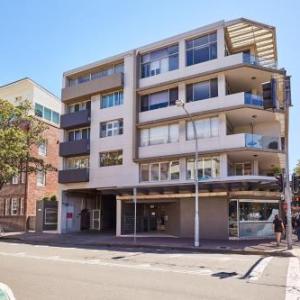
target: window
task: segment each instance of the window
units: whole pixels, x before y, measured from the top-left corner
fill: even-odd
[[[144,78],[157,75],[163,73],[177,69],[179,64],[178,51],[178,45],[174,45],[169,47],[161,49],[145,54],[141,56],[141,78]]]
[[[12,184],[18,184],[19,182],[19,175],[15,175],[12,179]]]
[[[6,216],[10,215],[10,200],[11,199],[7,198],[5,200],[5,214]]]
[[[37,103],[35,103],[35,115],[39,117],[47,120],[56,124],[59,124],[59,121],[60,115],[56,112],[52,110]]]
[[[35,115],[39,117],[43,118],[43,106],[37,103],[35,103]]]
[[[46,180],[46,174],[44,170],[38,170],[36,174],[37,184],[37,186],[45,186]]]
[[[124,67],[123,63],[119,63],[103,69],[83,75],[76,78],[68,78],[68,85],[69,87],[74,86],[78,84],[84,83],[89,81],[92,80],[98,79],[104,77],[109,76],[115,73],[123,73],[124,71]]]
[[[38,147],[38,154],[42,156],[46,156],[47,154],[47,144],[45,140],[44,142],[40,143]]]
[[[117,165],[122,165],[123,161],[123,155],[122,150],[115,150],[117,151],[101,152],[100,155],[100,167],[112,166]]]
[[[100,108],[102,109],[110,107],[117,106],[123,104],[123,91],[117,91],[112,93],[106,94],[101,96],[100,104]]]
[[[198,160],[198,176],[199,180],[203,179],[214,178],[218,177],[220,173],[220,162],[219,157],[203,157]],[[194,164],[195,160],[193,159],[187,159],[187,179],[194,179]]]
[[[177,124],[169,124],[171,125],[159,126],[150,128],[142,129],[140,131],[140,146],[146,146],[159,144],[170,143],[178,142],[179,136],[179,125]]]
[[[101,138],[111,136],[119,135],[123,134],[123,120],[121,119],[117,120],[115,120],[107,122],[104,122],[100,123],[100,136]]]
[[[190,40],[186,41],[186,62],[187,66],[193,65],[196,64],[217,58],[217,35],[216,33],[212,33],[207,35],[203,36]]]
[[[88,109],[89,110],[90,110],[91,102],[92,101],[85,101],[83,102],[82,102],[70,104],[67,107],[67,111],[70,113],[78,112],[79,111]]]
[[[48,207],[50,208],[45,208],[44,219],[45,220],[44,223],[46,225],[56,225],[57,223],[58,218],[57,214],[57,210],[56,208],[52,208]]]
[[[89,157],[73,157],[71,158],[67,158],[65,162],[65,169],[80,169],[89,168]]]
[[[19,199],[17,198],[13,198],[11,200],[10,213],[13,217],[14,216],[19,214]]]
[[[67,133],[67,138],[69,142],[80,140],[89,140],[90,138],[90,128],[80,128],[82,129],[70,130]]]
[[[156,109],[173,105],[175,105],[176,100],[178,100],[178,89],[177,87],[175,88],[155,93],[141,96],[141,112]]]
[[[219,135],[219,118],[217,117],[211,117],[213,118],[209,118],[197,120],[194,121],[196,126],[197,136],[199,138],[204,138],[215,137]],[[187,125],[187,139],[189,140],[194,139],[194,131],[192,122],[188,122]]]
[[[140,167],[140,182],[157,181],[178,180],[180,177],[179,161],[170,161],[168,162],[161,162],[146,164],[141,164]]]
[[[187,84],[186,90],[186,94],[187,102],[196,101],[210,98],[219,96],[218,95],[218,80],[216,79],[212,79],[210,80],[201,82],[188,85]]]
[[[252,175],[252,166],[251,162],[246,162],[242,163],[234,163],[234,174],[235,176],[239,176]]]

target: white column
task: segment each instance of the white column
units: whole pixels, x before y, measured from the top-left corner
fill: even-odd
[[[186,60],[185,45],[185,40],[180,40],[179,43],[179,69],[180,69],[184,68],[186,64]]]
[[[222,27],[217,30],[217,55],[218,59],[220,59],[224,58],[225,54],[225,41],[224,32],[224,28]]]
[[[228,175],[228,163],[227,154],[221,154],[220,157],[220,175],[223,179],[223,177],[227,177]]]
[[[122,204],[121,200],[116,200],[116,236],[121,236],[121,212]]]
[[[254,160],[253,163],[253,175],[259,175],[259,167],[258,160]]]
[[[220,73],[219,75],[218,73],[218,96],[220,97],[224,97],[226,94],[226,79],[224,73]]]

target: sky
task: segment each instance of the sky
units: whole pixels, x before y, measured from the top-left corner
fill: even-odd
[[[234,1],[180,0],[105,0],[84,0],[0,0],[0,85],[28,76],[59,96],[62,82],[62,73],[73,68],[183,32],[221,20],[229,20],[244,17],[272,25],[276,27],[279,66],[285,68],[288,74],[292,76],[292,98],[293,104],[290,115],[290,165],[292,169],[300,157],[300,0],[271,0]]]

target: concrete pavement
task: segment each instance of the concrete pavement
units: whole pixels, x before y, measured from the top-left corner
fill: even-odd
[[[0,281],[10,285],[17,299],[27,300],[78,299],[94,300],[105,299],[181,299],[269,299],[281,299],[292,300],[291,296],[300,297],[300,286],[296,286],[300,278],[294,275],[288,281],[288,273],[291,259],[296,259],[293,264],[299,272],[299,259],[283,257],[263,257],[256,255],[219,254],[195,253],[181,253],[177,251],[166,250],[152,251],[129,248],[120,249],[108,248],[103,248],[99,250],[91,249],[68,248],[1,242],[0,247]]]
[[[294,251],[287,251],[286,241],[283,240],[279,248],[273,240],[233,240],[229,241],[219,240],[201,240],[198,248],[193,247],[193,239],[188,239],[163,236],[164,237],[156,236],[138,236],[135,244],[132,237],[117,237],[110,233],[88,232],[90,233],[70,233],[66,234],[46,233],[9,233],[2,236],[0,240],[13,241],[30,244],[43,244],[55,246],[70,247],[118,247],[127,247],[146,248],[158,249],[156,248],[184,251],[218,253],[252,254],[259,255],[286,256],[295,256],[300,250],[300,243],[294,240]]]

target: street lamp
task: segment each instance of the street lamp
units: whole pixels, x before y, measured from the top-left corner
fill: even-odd
[[[191,122],[193,127],[193,131],[195,139],[195,155],[194,170],[194,174],[195,194],[195,209],[194,224],[194,245],[195,247],[199,247],[199,198],[198,177],[198,140],[196,126],[195,122],[190,114],[186,109],[185,107],[185,103],[181,100],[177,100],[176,102],[176,106],[178,107],[182,107]]]

